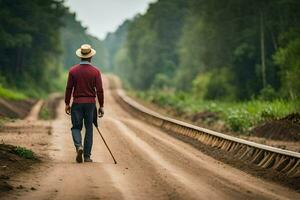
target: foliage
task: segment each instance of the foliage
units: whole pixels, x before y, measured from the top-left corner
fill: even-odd
[[[110,52],[113,52],[111,56],[114,69],[119,68],[123,68],[122,70],[117,69],[118,74],[121,74],[121,77],[125,77],[130,84],[136,88],[143,89],[151,88],[157,74],[163,74],[169,77],[174,77],[175,69],[178,64],[177,42],[180,36],[183,23],[187,5],[184,0],[178,0],[174,1],[168,0],[164,0],[150,4],[148,12],[144,15],[138,15],[132,21],[127,21],[114,33],[112,33],[106,38],[105,43]],[[127,57],[127,59],[122,59],[123,63],[119,66],[120,62],[116,62],[113,60],[121,58],[114,56],[120,51],[115,49],[119,46],[127,56],[122,55],[123,58]]]
[[[246,132],[252,127],[267,120],[279,118],[283,117],[291,113],[296,111],[300,107],[297,107],[297,102],[292,102],[281,100],[270,101],[254,100],[243,102],[222,101],[202,100],[196,96],[190,93],[186,93],[180,92],[180,93],[169,91],[169,92],[157,90],[152,90],[145,92],[140,91],[134,93],[135,96],[146,101],[153,103],[163,108],[170,108],[175,111],[179,114],[191,115],[206,111],[216,113],[220,116],[221,120],[225,122],[228,127],[233,131]]]
[[[192,91],[198,98],[203,99],[207,92],[207,88],[208,84],[210,81],[212,77],[212,74],[209,72],[205,72],[207,73],[202,73],[198,74],[196,78],[193,80],[192,85]]]
[[[186,1],[182,0],[160,0],[151,4],[146,13],[124,23],[115,33],[111,33],[105,42],[108,49],[114,49],[112,55],[117,55],[115,52],[122,52],[117,56],[111,56],[114,69],[119,68],[116,72],[134,88],[140,90],[145,90],[157,87],[158,82],[160,88],[171,87],[178,91],[195,92],[199,93],[202,98],[218,100],[229,100],[246,101],[257,97],[264,99],[282,98],[295,100],[300,98],[299,76],[300,68],[299,62],[300,36],[300,0],[268,0],[260,1],[256,0],[251,3],[241,0],[222,1],[218,0],[203,1],[195,0]],[[161,77],[169,77],[167,82],[162,81]],[[197,84],[205,81],[205,86]],[[115,39],[113,44],[110,42]]]
[[[171,86],[171,83],[169,77],[168,77],[164,74],[157,74],[155,77],[155,78],[152,85],[152,89],[166,89]]]
[[[299,80],[300,74],[300,56],[299,58],[300,52],[300,30],[297,31],[295,30],[289,32],[282,35],[282,43],[284,43],[284,46],[280,48],[274,56],[274,58],[275,62],[281,66],[282,91],[282,93],[292,99],[298,99],[300,96],[300,78]]]
[[[11,88],[17,88],[20,90],[41,91],[48,92],[54,89],[52,86],[53,81],[59,72],[60,65],[58,61],[61,49],[60,46],[60,38],[58,30],[62,25],[61,18],[65,11],[65,7],[61,1],[51,0],[40,1],[36,0],[29,1],[13,0],[2,0],[0,3],[0,19],[1,23],[0,30],[0,40],[1,44],[0,48],[1,62],[0,73],[5,76],[6,82],[5,84]]]
[[[0,40],[1,44],[0,49],[0,57],[1,61],[0,68],[0,96],[6,98],[18,100],[28,97],[42,98],[51,92],[65,89],[65,70],[76,63],[78,63],[78,59],[73,52],[83,43],[89,43],[97,50],[97,56],[93,58],[93,63],[104,70],[107,65],[106,50],[102,42],[95,37],[88,34],[86,28],[76,19],[76,15],[72,13],[65,6],[63,1],[51,0],[46,0],[42,1],[36,0],[29,1],[13,0],[2,0],[0,3]]]
[[[29,149],[23,148],[25,147],[18,147],[20,146],[16,147],[14,150],[14,153],[19,156],[26,159],[30,159],[34,160],[37,159],[33,151]]]
[[[194,114],[206,111],[217,113],[230,129],[234,131],[245,132],[251,127],[266,120],[282,117],[299,109],[300,95],[300,11],[300,0],[268,0],[260,1],[256,0],[251,3],[241,0],[222,1],[218,0],[203,1],[195,0],[186,1],[178,0],[159,0],[155,3],[151,4],[146,14],[137,16],[126,24],[127,29],[117,30],[118,37],[123,39],[119,49],[114,52],[121,52],[115,67],[121,69],[116,72],[136,90],[136,96],[165,108],[172,109],[178,114]]]
[[[115,56],[115,58],[113,61],[113,65],[109,67],[113,68],[113,71],[120,76],[123,80],[123,82],[124,82],[128,83],[129,77],[130,76],[128,72],[128,70],[131,66],[131,62],[128,56],[127,57],[128,50],[124,45],[123,47],[119,49]],[[114,66],[116,67],[113,67]]]
[[[18,91],[12,90],[5,88],[4,87],[0,85],[0,98],[3,98],[9,100],[23,100],[27,98],[27,96],[23,93]]]
[[[50,118],[50,112],[48,107],[44,105],[40,111],[39,116],[42,120],[49,120]]]
[[[212,36],[212,29],[204,24],[205,22],[192,14],[189,14],[186,18],[184,27],[179,42],[178,50],[179,52],[179,66],[176,72],[176,78],[177,88],[185,90],[190,90],[192,82],[189,80],[194,80],[198,74],[208,73],[206,63],[205,56],[208,43]]]
[[[209,81],[206,86],[206,92],[204,96],[204,99],[211,100],[217,99],[222,100],[234,100],[235,89],[232,84],[232,79],[230,71],[226,68],[220,68],[222,69],[213,70],[210,77]]]
[[[107,64],[110,71],[113,71],[117,73],[121,71],[123,67],[124,63],[129,62],[124,60],[127,59],[122,55],[127,55],[127,53],[125,53],[126,49],[124,46],[127,36],[127,32],[130,21],[126,20],[124,23],[119,26],[117,30],[113,33],[108,33],[104,41],[103,42],[104,45],[107,50]],[[122,74],[121,72],[120,75]]]
[[[266,87],[261,90],[258,98],[261,100],[270,101],[272,101],[278,98],[278,96],[276,92],[272,86],[268,85]]]

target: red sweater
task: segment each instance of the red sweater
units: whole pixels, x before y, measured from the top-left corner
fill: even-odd
[[[67,85],[65,93],[65,102],[67,106],[68,104],[69,106],[72,93],[73,91],[73,103],[96,103],[95,98],[97,94],[97,96],[100,107],[103,107],[104,103],[104,96],[102,83],[101,72],[95,67],[90,64],[78,64],[74,66],[69,70],[69,73]]]

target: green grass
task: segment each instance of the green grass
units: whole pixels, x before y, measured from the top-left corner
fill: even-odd
[[[4,87],[0,85],[0,97],[8,100],[23,100],[27,98],[27,96],[21,92],[5,88]]]
[[[145,92],[129,92],[138,98],[155,104],[161,107],[167,108],[171,108],[173,110],[179,115],[183,114],[187,115],[191,115],[205,111],[217,113],[222,121],[224,121],[227,126],[231,130],[236,132],[245,133],[249,131],[252,127],[259,124],[271,119],[275,119],[283,117],[289,114],[294,112],[299,111],[297,105],[300,105],[296,102],[292,102],[281,100],[268,101],[254,100],[243,102],[235,102],[213,101],[207,101],[199,99],[192,95],[187,93],[177,93],[165,91],[149,91]]]
[[[39,117],[44,120],[49,120],[50,118],[50,113],[49,108],[45,105],[44,104],[39,114]]]
[[[23,148],[25,147],[18,147],[20,146],[16,147],[14,150],[14,153],[19,156],[26,159],[30,159],[34,160],[37,159],[33,151],[29,149]]]

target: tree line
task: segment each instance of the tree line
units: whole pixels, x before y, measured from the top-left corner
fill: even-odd
[[[75,52],[81,45],[86,43],[91,45],[95,49],[97,53],[95,57],[94,57],[92,61],[94,65],[100,67],[103,71],[107,71],[108,63],[108,55],[107,50],[104,45],[103,42],[96,37],[91,35],[87,33],[87,28],[82,26],[81,22],[76,19],[76,13],[66,12],[62,20],[63,20],[64,25],[61,29],[61,41],[63,49],[62,55],[63,63],[64,68],[67,69],[72,66],[78,63],[79,59],[75,56]]]
[[[91,43],[97,51],[98,55],[94,61],[95,64],[101,66],[108,66],[105,62],[106,55],[106,51],[102,42],[95,37],[88,34],[87,29],[76,19],[76,15],[70,12],[68,8],[64,5],[63,1],[51,0],[33,0],[29,1],[15,0],[1,0],[0,3],[0,67],[0,85],[7,88],[16,89],[25,93],[29,96],[34,96],[38,97],[42,94],[45,94],[63,87],[64,82],[59,82],[64,75],[67,68],[79,62],[75,55],[75,51],[82,43]]]
[[[245,100],[255,98],[261,98],[267,100],[271,100],[275,98],[282,98],[294,100],[300,97],[300,37],[300,0],[255,0],[251,1],[235,0],[224,1],[220,0],[160,0],[150,5],[148,11],[121,25],[117,31],[108,35],[104,43],[109,53],[108,65],[134,88],[139,90],[160,89],[191,92],[205,99],[236,100]]]

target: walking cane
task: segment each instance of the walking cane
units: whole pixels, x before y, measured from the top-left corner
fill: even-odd
[[[93,119],[93,123],[95,126],[105,145],[114,161],[114,164],[117,164],[117,162],[112,153],[104,138],[99,129],[98,124],[97,117],[98,119],[97,114],[97,108],[95,108]]]

